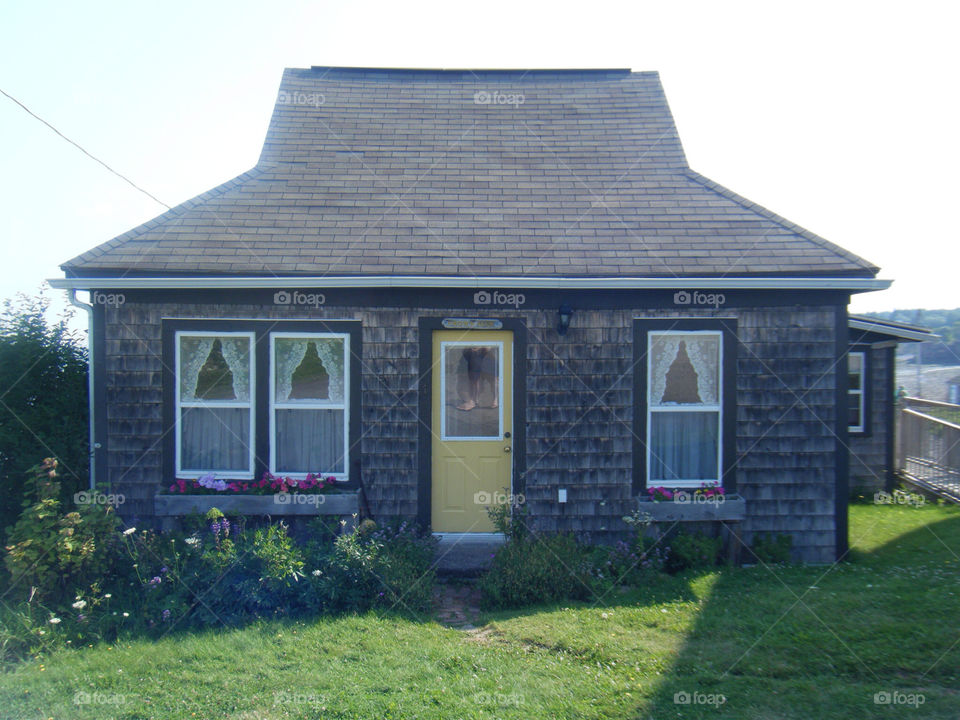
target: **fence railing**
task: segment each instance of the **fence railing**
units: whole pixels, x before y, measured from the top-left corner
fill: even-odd
[[[900,412],[899,419],[898,468],[911,478],[919,481],[942,493],[960,500],[960,425],[910,407],[903,407]],[[934,410],[932,406],[924,405],[923,410]],[[910,402],[915,408],[920,406]],[[936,406],[946,406],[943,402]],[[933,401],[922,401],[929,404]]]

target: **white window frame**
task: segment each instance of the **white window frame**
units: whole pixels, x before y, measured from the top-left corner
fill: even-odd
[[[856,355],[860,357],[860,368],[859,372],[860,378],[859,389],[853,389],[848,385],[847,392],[848,396],[859,396],[859,409],[860,425],[848,425],[848,432],[857,433],[862,433],[866,432],[866,388],[867,366],[867,355],[866,351],[851,351],[848,353],[847,368],[848,378],[851,371],[849,357]],[[849,399],[848,404],[847,412],[849,412]]]
[[[185,479],[196,479],[211,473],[221,478],[233,480],[250,480],[254,478],[255,458],[255,419],[256,397],[255,357],[256,337],[253,331],[184,330],[175,332],[175,418],[175,477]],[[249,401],[202,400],[184,401],[181,396],[182,379],[181,372],[181,341],[182,337],[246,337],[249,341]],[[183,470],[182,465],[182,409],[191,407],[211,408],[238,407],[247,407],[249,412],[248,461],[248,471],[212,468],[200,470]]]
[[[269,333],[269,473],[303,480],[310,472],[322,472],[324,477],[334,477],[337,482],[349,482],[350,466],[350,361],[351,353],[349,333],[327,332],[306,332],[284,331]],[[326,339],[335,338],[342,339],[344,344],[343,373],[343,402],[326,401],[306,402],[276,402],[276,365],[275,342],[277,338],[308,339]],[[339,473],[325,472],[320,468],[310,469],[303,472],[278,472],[276,468],[276,414],[278,410],[340,410],[344,411],[343,436],[343,471]]]
[[[498,350],[498,432],[496,436],[450,436],[446,434],[447,405],[445,398],[441,398],[441,440],[445,442],[465,441],[476,442],[502,442],[504,431],[504,415],[503,404],[504,384],[503,379],[504,345],[503,341],[473,340],[475,341],[440,341],[440,390],[443,395],[446,391],[446,348],[453,347],[495,346]]]
[[[722,330],[647,330],[647,351],[648,355],[646,379],[646,469],[647,487],[698,488],[704,483],[718,482],[723,487],[723,439],[724,419],[723,414],[724,392],[724,352],[723,334]],[[717,402],[713,404],[655,406],[650,397],[653,373],[652,350],[655,344],[654,336],[686,336],[695,335],[716,337],[718,342],[717,389]],[[652,475],[652,454],[653,414],[661,412],[697,412],[701,413],[716,412],[718,418],[716,443],[717,447],[717,464],[715,478],[679,479],[654,479]]]

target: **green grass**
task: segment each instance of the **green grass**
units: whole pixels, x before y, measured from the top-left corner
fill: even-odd
[[[734,718],[738,720],[802,718],[957,718],[960,712],[960,510],[953,508],[854,505],[851,509],[852,562],[832,567],[755,567],[662,578],[651,586],[623,592],[616,590],[592,602],[492,614],[478,631],[464,632],[412,617],[367,615],[303,622],[272,622],[234,629],[60,651],[6,668],[0,675],[0,718],[216,718],[270,720],[278,718]],[[922,693],[921,707],[874,705],[875,692]],[[722,706],[674,704],[678,692],[726,697]]]

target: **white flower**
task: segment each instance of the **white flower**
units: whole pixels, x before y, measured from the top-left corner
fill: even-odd
[[[87,604],[86,602],[82,600],[78,600],[72,604],[72,608],[79,610],[83,609]]]
[[[104,595],[104,599],[110,599],[112,596],[112,594],[110,593],[108,593]]]
[[[128,612],[124,612],[123,614],[122,612],[123,617],[129,617],[129,613]]]
[[[193,537],[189,537],[185,539],[185,543],[192,547],[193,547],[200,543],[199,538]]]
[[[320,570],[318,569],[314,569],[316,570],[312,571],[312,575],[315,577],[319,577],[322,574]]]
[[[130,527],[132,528],[129,528],[123,532],[123,535],[128,536],[136,532],[136,528],[134,527]]]
[[[56,617],[52,617],[49,621],[50,623],[55,625],[61,623],[61,619]]]

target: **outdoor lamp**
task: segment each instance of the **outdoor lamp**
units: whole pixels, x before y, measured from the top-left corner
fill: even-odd
[[[558,314],[558,323],[557,327],[558,335],[565,336],[570,325],[571,318],[573,311],[569,305],[564,304],[559,307]]]

